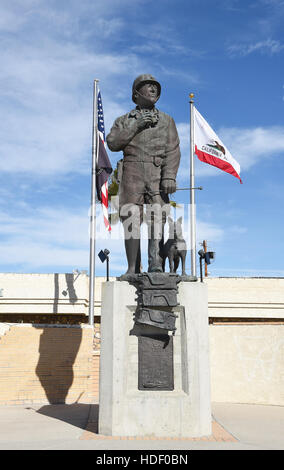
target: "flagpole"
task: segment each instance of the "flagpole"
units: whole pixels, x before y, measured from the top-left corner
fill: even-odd
[[[189,100],[190,106],[190,215],[191,237],[191,275],[196,277],[196,219],[195,196],[195,180],[194,175],[195,177],[194,166],[194,100],[193,102],[194,94],[190,92],[189,98],[190,96],[190,102]]]
[[[96,165],[98,150],[98,129],[97,108],[98,84],[99,80],[95,78],[93,89],[93,118],[92,141],[92,165],[91,188],[91,204],[90,227],[90,249],[89,272],[89,325],[94,326],[94,308],[95,276],[95,248],[96,226]]]

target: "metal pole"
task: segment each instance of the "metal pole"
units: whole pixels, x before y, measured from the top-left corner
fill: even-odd
[[[203,274],[202,269],[203,271],[202,264],[202,258],[200,255],[200,282],[203,282]]]
[[[109,259],[108,255],[106,259],[107,263],[107,283],[109,280]]]
[[[194,100],[193,102],[194,94],[192,93],[189,95],[190,99],[190,213],[191,235],[191,275],[196,277],[196,222],[195,193],[194,186],[195,188],[194,179]]]
[[[205,239],[203,242],[203,247],[204,253],[207,253],[207,243]],[[206,260],[205,258],[205,277],[209,276],[208,275],[208,270]]]
[[[201,187],[189,188],[191,187],[185,188],[176,188],[176,191],[191,190],[191,189],[196,190],[203,190],[203,187],[199,186]]]
[[[90,249],[89,272],[89,325],[94,326],[94,307],[95,275],[95,247],[96,225],[96,165],[98,149],[98,135],[97,106],[97,96],[98,94],[97,85],[100,80],[96,79],[94,80],[93,95],[93,118],[92,141],[92,165],[91,188],[91,204],[90,227]]]

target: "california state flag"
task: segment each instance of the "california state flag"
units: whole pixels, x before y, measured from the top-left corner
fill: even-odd
[[[194,136],[195,152],[200,161],[210,164],[238,178],[242,184],[240,176],[240,165],[232,156],[220,139],[199,112],[194,107]]]

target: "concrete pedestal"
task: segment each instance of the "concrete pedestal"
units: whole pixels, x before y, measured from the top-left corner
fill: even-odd
[[[176,321],[177,329],[173,338],[174,391],[166,391],[138,390],[138,338],[141,333],[141,326],[134,324],[134,313],[136,309],[136,289],[127,282],[114,282],[104,282],[102,290],[101,338],[100,380],[99,433],[104,435],[119,436],[198,437],[211,435],[210,373],[209,364],[208,313],[207,286],[201,283],[195,282],[183,282],[178,285],[178,298],[179,306],[173,309],[178,317]],[[160,333],[159,328],[152,327],[151,334]]]

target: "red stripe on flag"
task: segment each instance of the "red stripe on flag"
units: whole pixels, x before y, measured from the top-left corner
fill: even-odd
[[[199,150],[196,145],[195,147],[195,152],[199,160],[203,162],[207,163],[220,169],[238,178],[239,179],[241,184],[243,184],[241,179],[237,172],[236,171],[230,163]]]
[[[108,208],[108,195],[107,191],[105,196],[103,192],[101,192],[101,197],[102,201],[101,201],[103,205],[107,208]]]
[[[103,186],[101,192],[101,200],[103,208],[103,212],[104,222],[106,227],[109,232],[111,231],[111,226],[108,219],[108,186],[107,181]]]
[[[111,227],[109,222],[107,218],[105,216],[104,219],[104,223],[107,230],[109,232],[111,231]]]

